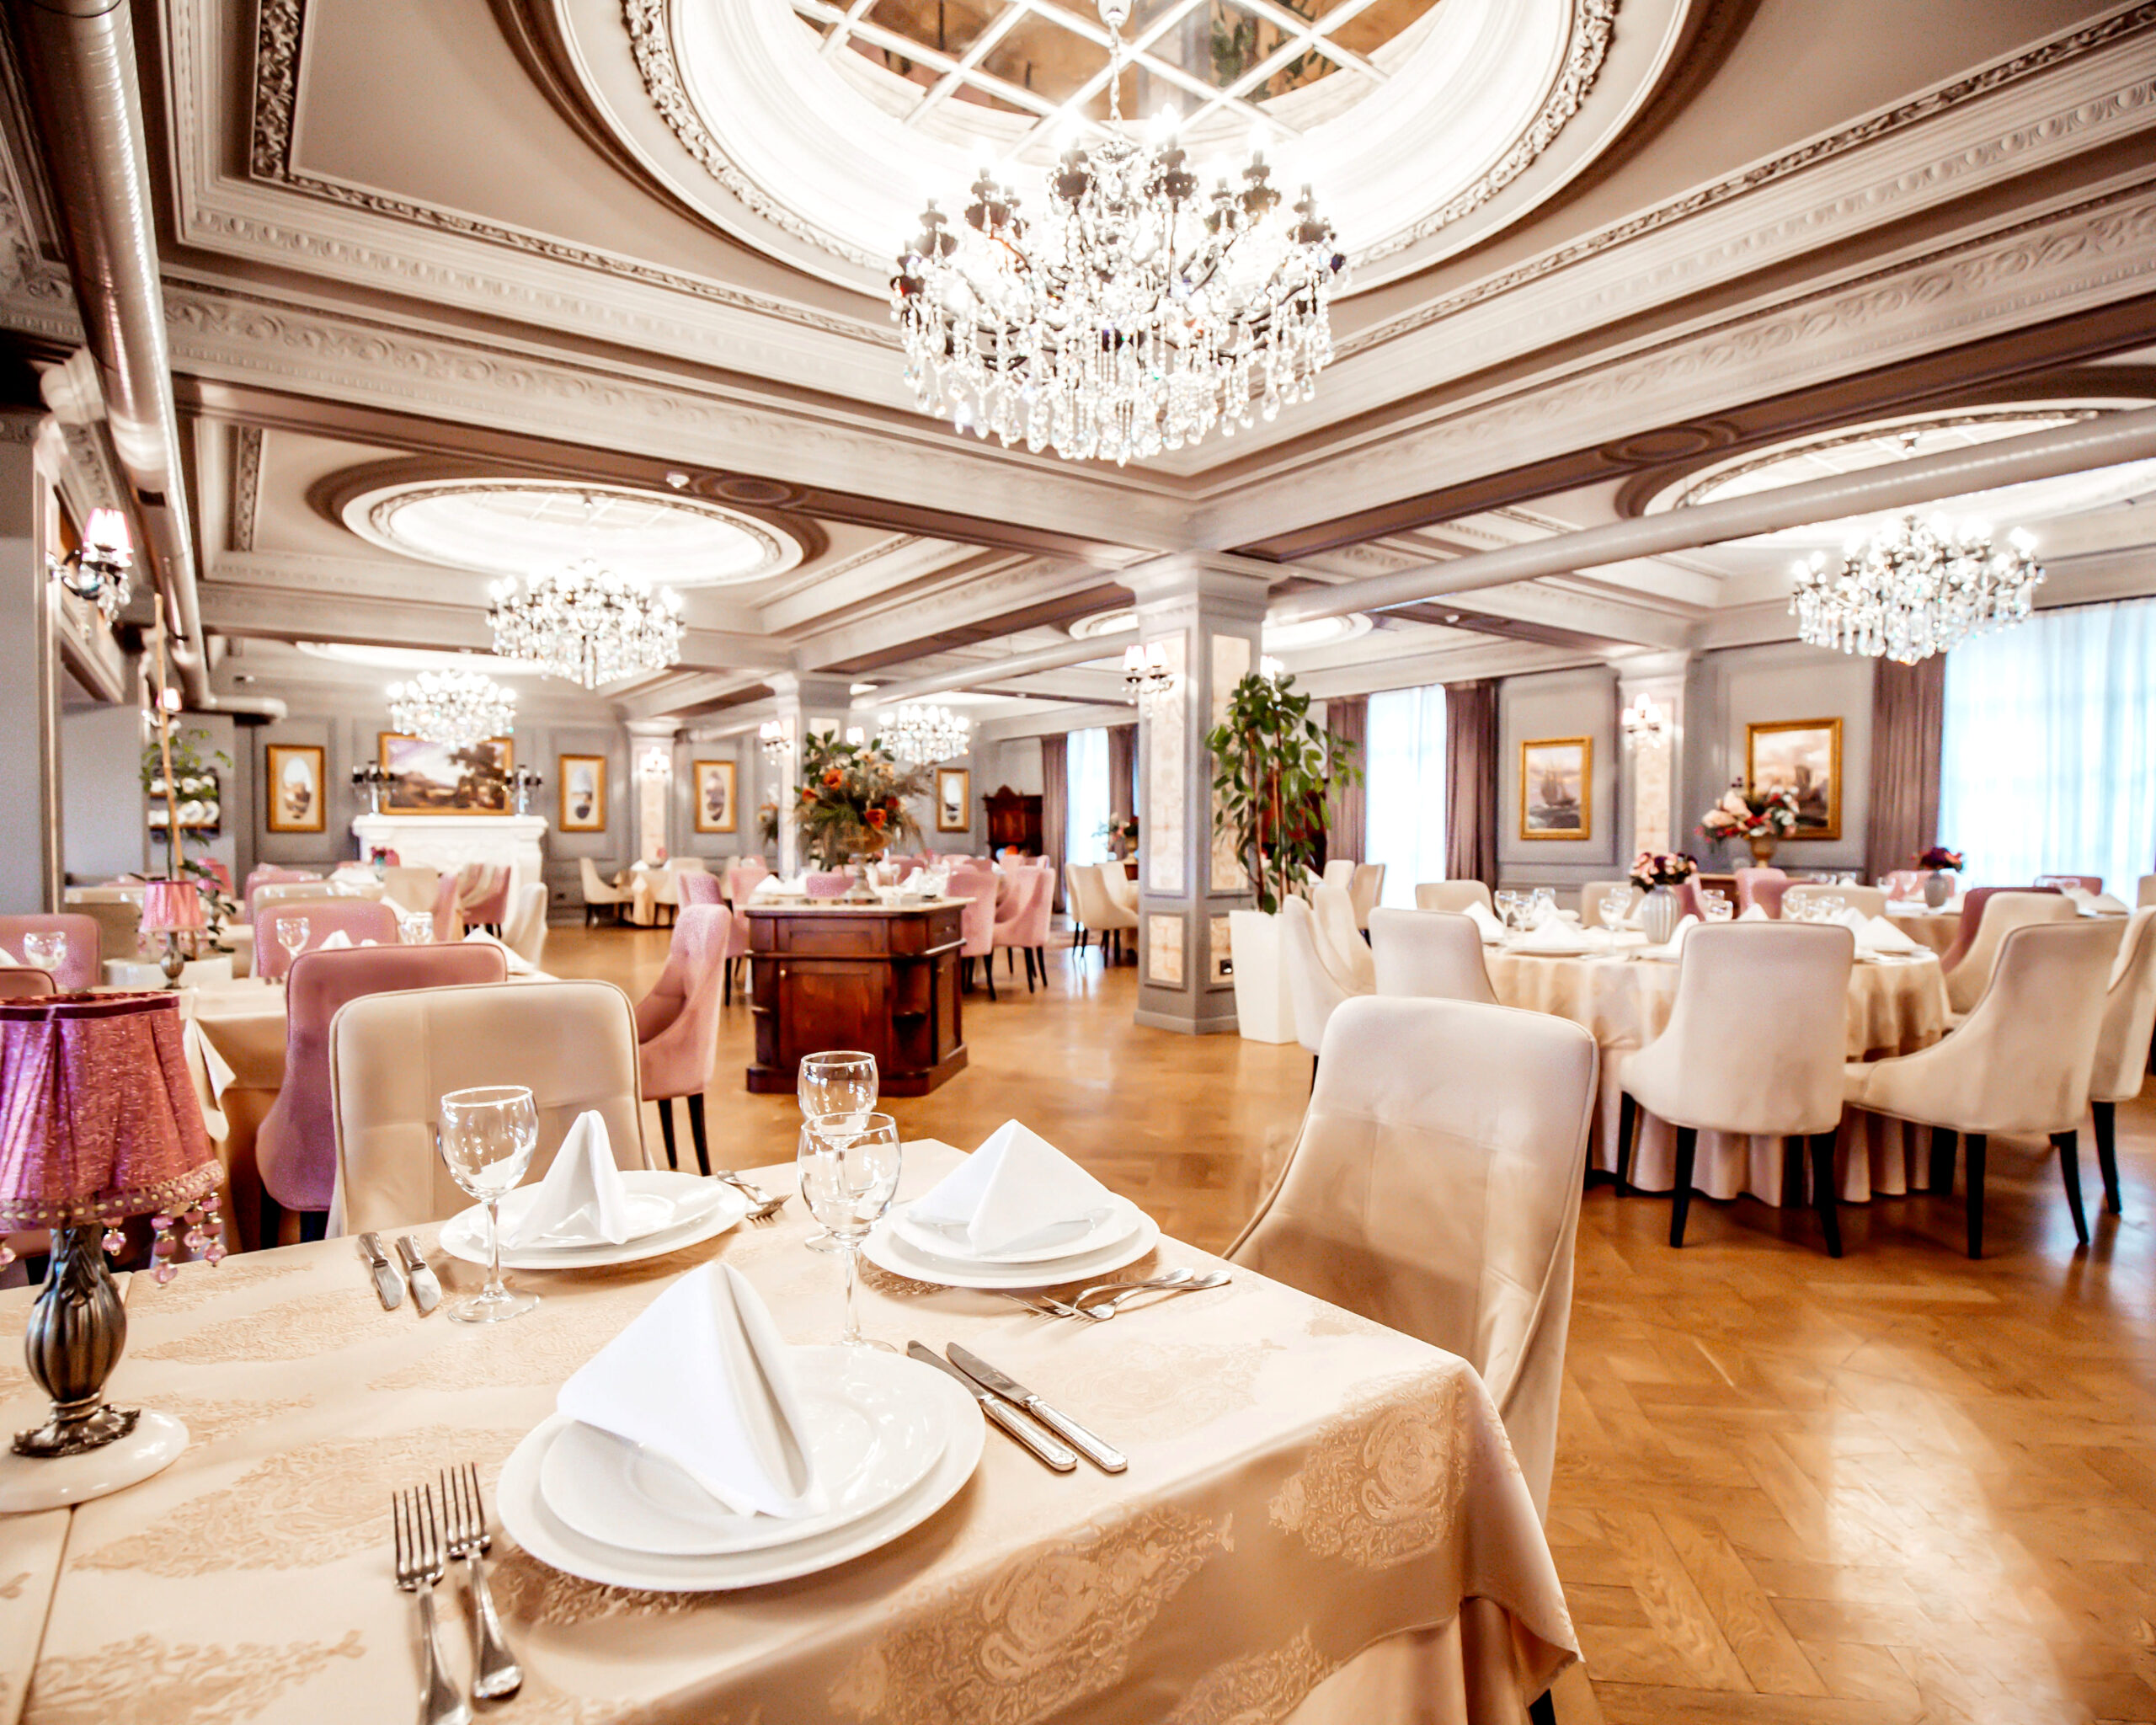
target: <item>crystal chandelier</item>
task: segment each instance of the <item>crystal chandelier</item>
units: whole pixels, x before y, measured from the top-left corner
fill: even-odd
[[[965,753],[970,745],[971,723],[943,706],[908,704],[881,715],[880,735],[899,761],[925,765]]]
[[[1308,398],[1331,354],[1328,301],[1346,261],[1308,186],[1289,212],[1256,147],[1236,191],[1222,178],[1207,198],[1179,146],[1143,147],[1122,135],[1119,87],[1129,0],[1098,0],[1111,39],[1109,135],[1099,143],[1072,143],[1047,176],[1045,216],[1028,222],[1015,191],[982,169],[958,229],[931,201],[892,280],[892,302],[908,355],[906,375],[922,409],[1010,446],[1123,462],[1198,441],[1214,426],[1250,425],[1254,404],[1269,421],[1283,404]]]
[[[390,722],[400,732],[455,748],[468,747],[512,731],[515,718],[515,695],[491,680],[477,673],[422,671],[409,682],[393,684],[388,689]]]
[[[1791,610],[1797,617],[1799,638],[1808,644],[1910,664],[1952,649],[1975,634],[2027,619],[2043,572],[2033,556],[2034,541],[2017,529],[1995,550],[1990,528],[1981,522],[1953,523],[1908,515],[1849,544],[1838,569],[1822,553],[1797,565]]]
[[[592,688],[622,679],[651,675],[672,666],[679,658],[681,600],[672,589],[656,590],[642,577],[622,575],[586,558],[563,571],[531,577],[520,594],[513,578],[492,584],[489,619],[498,654],[537,665],[547,674]]]

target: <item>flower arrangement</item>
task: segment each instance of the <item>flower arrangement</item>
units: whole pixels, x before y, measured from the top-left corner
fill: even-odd
[[[1964,854],[1935,844],[1915,859],[1919,867],[1936,871],[1960,872],[1964,868]]]
[[[1635,859],[1630,871],[1630,882],[1647,891],[1657,887],[1680,885],[1698,873],[1698,865],[1689,856],[1680,853],[1657,853],[1642,850]]]
[[[1763,793],[1747,793],[1741,782],[1733,782],[1730,788],[1701,820],[1700,833],[1711,841],[1785,837],[1796,829],[1798,819],[1798,801],[1795,791],[1785,788]]]
[[[1135,842],[1138,832],[1138,817],[1134,814],[1125,814],[1111,818],[1100,830],[1100,836],[1113,840],[1118,840],[1127,842]]]
[[[865,743],[846,742],[829,734],[812,734],[803,742],[803,780],[792,813],[807,858],[820,868],[833,869],[880,854],[894,840],[921,838],[920,825],[906,807],[907,799],[930,794],[926,767],[901,766],[875,738]]]

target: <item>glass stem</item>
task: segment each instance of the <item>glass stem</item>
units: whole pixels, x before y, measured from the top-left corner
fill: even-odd
[[[488,1278],[483,1297],[499,1298],[506,1293],[501,1277],[499,1249],[499,1198],[488,1199],[487,1206],[489,1222],[489,1245]]]
[[[858,1325],[857,1295],[858,1277],[858,1242],[850,1236],[840,1236],[840,1242],[845,1262],[846,1320],[841,1341],[844,1345],[857,1346],[863,1341]]]

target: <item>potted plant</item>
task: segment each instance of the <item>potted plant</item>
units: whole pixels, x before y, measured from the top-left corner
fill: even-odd
[[[1927,871],[1923,889],[1926,906],[1935,910],[1942,907],[1952,895],[1956,883],[1954,878],[1964,868],[1964,854],[1936,844],[1925,851],[1916,859],[1919,867]]]
[[[238,908],[229,874],[223,865],[207,855],[189,856],[190,843],[207,850],[221,818],[217,769],[231,770],[230,756],[208,748],[211,739],[206,729],[177,729],[161,705],[157,710],[157,737],[142,750],[139,776],[145,795],[163,804],[149,815],[152,840],[165,843],[171,853],[162,879],[192,884],[200,900],[203,920],[200,930],[176,935],[168,941],[168,980],[210,980],[229,977],[231,952],[226,932]]]
[[[1711,841],[1740,838],[1748,845],[1755,866],[1769,864],[1780,840],[1796,830],[1799,808],[1795,791],[1785,788],[1763,793],[1746,792],[1741,782],[1732,782],[1731,788],[1702,819],[1699,830]]]
[[[1671,938],[1681,914],[1682,901],[1677,889],[1697,873],[1697,864],[1685,854],[1641,852],[1631,866],[1630,879],[1646,893],[1639,909],[1642,930],[1650,943],[1664,944]]]
[[[926,768],[903,766],[883,749],[880,738],[857,744],[814,732],[803,740],[803,778],[792,813],[805,859],[823,870],[862,868],[897,839],[919,840],[921,829],[907,806],[908,800],[929,794]]]
[[[1325,799],[1331,788],[1356,783],[1361,776],[1352,746],[1310,719],[1310,696],[1295,692],[1292,676],[1245,676],[1231,692],[1224,719],[1205,739],[1216,763],[1214,781],[1217,830],[1229,835],[1256,897],[1256,908],[1230,912],[1231,964],[1240,1032],[1249,1039],[1282,1044],[1296,1039],[1293,1008],[1281,955],[1279,910],[1290,892],[1298,891],[1323,857]]]
[[[1107,840],[1111,856],[1119,862],[1133,855],[1137,841],[1138,820],[1135,814],[1125,814],[1111,818],[1100,830],[1100,835]]]

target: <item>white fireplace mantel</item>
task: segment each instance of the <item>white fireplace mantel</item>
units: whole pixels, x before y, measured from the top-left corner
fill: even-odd
[[[376,847],[393,850],[403,865],[430,865],[446,873],[469,862],[511,865],[511,890],[542,878],[544,837],[550,823],[536,815],[450,816],[385,814],[359,815],[350,823],[363,858]]]

